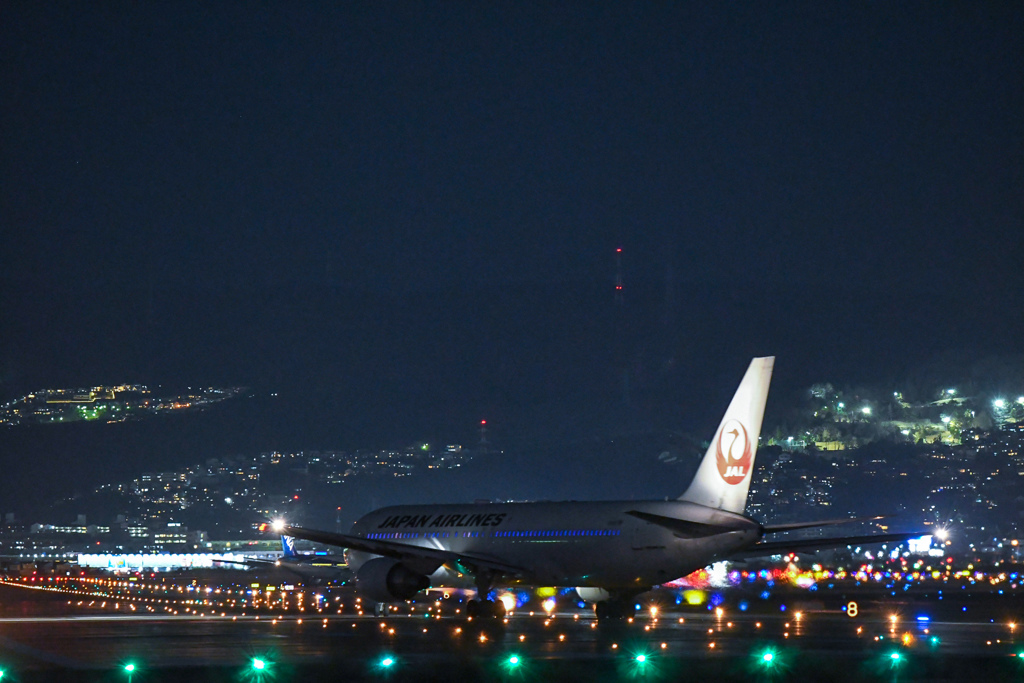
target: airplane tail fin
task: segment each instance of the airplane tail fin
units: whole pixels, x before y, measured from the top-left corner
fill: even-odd
[[[282,535],[281,538],[283,553],[283,557],[295,557],[295,539],[290,536]]]
[[[774,356],[753,359],[734,395],[692,483],[679,500],[690,502],[735,513],[742,514],[745,507],[774,361]]]

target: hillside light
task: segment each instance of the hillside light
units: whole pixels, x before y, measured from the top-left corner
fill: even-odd
[[[1002,399],[995,399],[993,402],[993,406],[997,409],[1003,409],[1005,406],[1005,401]]]

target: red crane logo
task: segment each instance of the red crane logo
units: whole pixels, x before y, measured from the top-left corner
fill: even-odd
[[[749,473],[752,464],[753,452],[747,430],[742,423],[735,419],[729,419],[723,425],[718,435],[717,442],[717,464],[719,473],[727,484],[734,485],[743,481]]]

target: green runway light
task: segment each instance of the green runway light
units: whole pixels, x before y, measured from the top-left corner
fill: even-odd
[[[262,671],[266,669],[267,665],[264,659],[258,658],[254,658],[252,661],[252,668],[257,671]]]
[[[386,668],[391,667],[394,663],[394,659],[389,656],[382,659],[380,663],[382,667]]]
[[[124,671],[128,673],[132,673],[134,672],[136,667],[133,663],[129,663],[124,666]]]
[[[520,658],[515,655],[508,657],[508,664],[514,667],[520,665]]]
[[[640,654],[635,656],[635,661],[640,664],[644,664],[645,663],[647,658],[645,654]]]
[[[769,665],[773,662],[774,658],[774,654],[771,652],[767,652],[762,655],[762,662]]]

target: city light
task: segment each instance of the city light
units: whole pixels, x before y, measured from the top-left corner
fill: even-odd
[[[995,399],[993,402],[993,406],[998,409],[1001,409],[1005,407],[1005,403],[1004,399]]]

